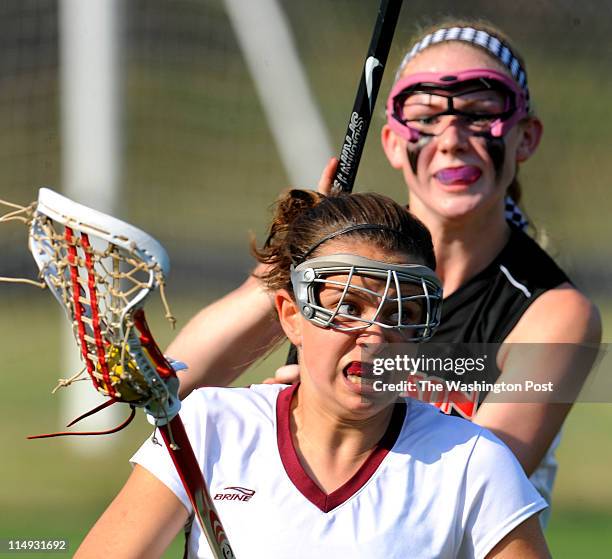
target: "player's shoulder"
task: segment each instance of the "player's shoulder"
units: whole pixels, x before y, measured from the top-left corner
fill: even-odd
[[[258,416],[269,418],[274,416],[278,394],[287,386],[283,385],[252,385],[248,387],[205,387],[194,391],[183,401],[183,406],[186,411],[198,415],[204,414],[213,420],[219,417],[228,418],[238,416],[242,417],[247,416],[253,419]]]
[[[436,407],[430,404],[413,399],[406,399],[408,409],[403,432],[404,436],[423,441],[426,440],[428,445],[436,452],[443,452],[461,446],[468,452],[485,430],[484,428],[465,419],[443,413]]]
[[[476,465],[477,468],[486,468],[488,463],[493,468],[496,462],[513,464],[513,469],[516,461],[507,445],[487,429],[466,419],[445,414],[431,404],[410,399],[408,402],[409,410],[407,414],[404,431],[407,444],[417,452],[417,456],[426,461],[442,458],[456,462],[458,466],[464,468]]]
[[[432,432],[440,430],[449,430],[453,432],[463,432],[476,436],[482,428],[474,423],[459,417],[446,414],[440,411],[440,409],[432,404],[411,398],[406,398],[407,410],[406,423],[414,427],[422,425],[426,425]]]
[[[596,306],[583,294],[571,285],[566,283],[546,291],[527,309],[508,337],[506,341],[517,342],[542,341],[561,343],[598,343],[601,338],[601,316]]]
[[[504,251],[501,252],[505,258],[511,258],[518,254],[523,256],[523,260],[526,265],[537,263],[547,265],[553,265],[558,266],[553,258],[546,249],[542,247],[536,239],[526,232],[511,225],[510,237]]]
[[[503,274],[510,285],[522,291],[527,298],[536,297],[543,290],[551,289],[570,280],[568,276],[549,253],[537,243],[534,239],[524,232],[513,227],[509,241],[498,257],[496,262],[499,272]]]

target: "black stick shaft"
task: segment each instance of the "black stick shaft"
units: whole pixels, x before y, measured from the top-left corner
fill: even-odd
[[[370,44],[368,50],[353,107],[340,153],[339,161],[334,182],[335,189],[347,192],[352,191],[368,131],[372,118],[376,100],[403,0],[382,0],[378,10],[378,14]]]
[[[340,155],[333,186],[335,191],[352,192],[354,184],[376,101],[401,7],[403,0],[381,0],[372,38],[369,46],[357,92],[344,140],[341,148]],[[297,364],[297,348],[291,344],[287,357],[286,364]]]

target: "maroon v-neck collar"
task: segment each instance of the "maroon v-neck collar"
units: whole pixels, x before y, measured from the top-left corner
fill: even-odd
[[[290,423],[291,403],[298,386],[294,385],[282,390],[278,395],[276,412],[277,420],[277,442],[282,463],[290,479],[295,486],[307,499],[324,512],[329,512],[352,497],[373,475],[385,457],[394,445],[400,433],[406,413],[406,405],[403,401],[395,405],[390,422],[385,433],[366,460],[355,474],[341,487],[329,494],[325,493],[309,476],[305,471],[298,457],[291,434]]]

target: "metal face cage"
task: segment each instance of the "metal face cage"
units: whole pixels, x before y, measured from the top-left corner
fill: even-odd
[[[323,328],[331,328],[342,331],[355,331],[364,330],[375,324],[385,329],[400,332],[412,341],[423,341],[431,337],[440,320],[442,297],[442,286],[434,272],[425,266],[413,264],[399,265],[346,254],[337,254],[310,259],[291,269],[291,277],[294,293],[302,315],[314,324]],[[351,301],[353,297],[371,300],[375,312],[366,317]],[[333,305],[322,303],[320,295],[325,287],[332,287],[339,291],[339,296]],[[378,280],[382,289],[375,290],[363,285],[357,285],[353,280],[357,277]]]

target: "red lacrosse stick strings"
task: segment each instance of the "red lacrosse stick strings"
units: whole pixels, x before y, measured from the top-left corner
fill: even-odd
[[[131,411],[129,416],[117,426],[108,430],[98,431],[89,431],[79,432],[67,431],[29,436],[26,438],[30,440],[34,439],[51,438],[62,436],[88,436],[113,434],[123,429],[129,425],[134,418],[136,412],[135,407],[131,405]],[[72,420],[67,426],[68,428],[81,420],[100,411],[109,406],[118,402],[119,401],[113,398],[107,401],[93,409]]]
[[[94,374],[95,367],[88,354],[85,336],[85,327],[82,318],[82,306],[80,300],[81,287],[78,281],[78,268],[77,264],[78,258],[72,229],[66,226],[65,229],[65,237],[68,247],[68,260],[70,267],[70,273],[72,285],[74,313],[77,324],[81,353],[86,365],[87,370],[96,388],[100,386],[98,381]]]
[[[145,317],[144,310],[140,308],[133,312],[133,321],[140,334],[139,341],[148,354],[152,361],[155,363],[158,374],[164,379],[175,376],[175,372],[155,342],[149,329]]]
[[[85,253],[85,261],[88,278],[88,286],[91,310],[92,310],[92,321],[94,333],[94,337],[99,366],[103,376],[109,396],[112,398],[116,396],[116,391],[112,385],[107,363],[106,359],[104,341],[101,333],[98,303],[96,288],[96,280],[94,272],[94,265],[92,257],[92,252],[87,233],[81,233],[81,244]]]
[[[81,352],[88,372],[96,388],[100,389],[100,384],[94,373],[95,367],[88,354],[85,327],[83,320],[83,308],[80,300],[81,288],[78,279],[78,258],[73,230],[67,226],[65,228],[65,237],[68,247],[68,259],[70,267],[70,273],[72,284],[74,312],[79,336]],[[93,276],[93,266],[90,253],[86,252],[86,264],[88,275],[88,282],[89,292],[92,309],[92,317],[94,328],[94,332],[98,332],[98,339],[95,340],[98,358],[100,359],[100,353],[104,354],[104,348],[101,342],[99,323],[99,316],[97,306],[97,298],[95,292],[95,279]],[[107,390],[112,398],[116,395],[111,383],[110,378],[104,357],[100,363]],[[87,246],[89,247],[88,239]]]

